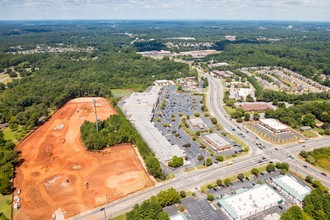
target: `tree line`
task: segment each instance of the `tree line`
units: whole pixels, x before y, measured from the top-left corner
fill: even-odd
[[[299,206],[294,206],[289,209],[284,213],[282,214],[281,219],[284,220],[306,220],[311,219],[324,220],[328,220],[330,215],[330,194],[326,191],[325,191],[320,188],[316,188],[318,189],[315,189],[308,195],[303,199],[303,208],[297,207]]]
[[[329,128],[325,127],[330,123],[330,102],[306,102],[308,103],[303,103],[291,106],[287,108],[283,106],[274,110],[266,110],[265,117],[270,118],[275,118],[288,125],[294,128],[297,128],[301,126],[307,126],[316,127],[316,119],[317,119],[327,124],[324,126],[326,133]]]
[[[80,128],[81,134],[81,138],[86,148],[91,151],[96,150],[101,150],[109,146],[113,146],[118,144],[127,143],[133,144],[137,146],[140,153],[146,165],[147,169],[150,174],[156,178],[164,179],[165,177],[164,173],[163,173],[158,160],[137,131],[133,126],[130,121],[126,119],[126,118],[118,107],[116,108],[119,114],[110,116],[107,120],[97,122],[99,130],[96,130],[96,124],[91,122],[85,121],[83,125]]]
[[[61,107],[68,101],[76,97],[93,96],[111,97],[111,92],[110,88],[132,88],[138,91],[142,91],[156,79],[172,79],[184,76],[190,75],[190,73],[188,65],[165,60],[155,60],[143,57],[132,52],[119,52],[115,50],[106,53],[100,53],[98,60],[82,60],[78,62],[68,59],[68,54],[51,54],[35,57],[41,59],[35,62],[31,59],[36,56],[28,56],[19,61],[29,61],[31,66],[40,68],[30,76],[27,76],[20,80],[16,80],[6,85],[7,88],[0,91],[0,122],[7,122],[11,125],[25,125],[29,129],[39,124],[41,117],[48,117],[49,113]]]
[[[170,219],[167,213],[163,211],[163,207],[164,207],[179,203],[181,202],[181,197],[179,192],[172,188],[170,188],[164,191],[161,191],[155,196],[150,197],[149,199],[144,201],[141,205],[136,204],[133,208],[134,209],[126,214],[127,220],[168,220]]]
[[[11,180],[14,176],[14,168],[17,163],[18,162],[16,158],[18,153],[15,150],[15,144],[10,141],[6,141],[4,138],[4,134],[0,129],[0,194],[5,195],[12,193]]]

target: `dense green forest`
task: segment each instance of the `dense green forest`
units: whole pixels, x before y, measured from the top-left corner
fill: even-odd
[[[133,126],[125,117],[119,108],[117,106],[118,115],[113,115],[105,121],[99,121],[98,126],[99,130],[97,131],[95,127],[95,123],[90,122],[86,121],[84,123],[80,128],[81,132],[81,137],[85,146],[89,150],[100,150],[113,145],[124,143],[129,143],[133,144],[137,146],[141,155],[143,158],[147,168],[148,172],[152,175],[157,178],[164,179],[165,177],[161,169],[159,162],[153,153],[146,144],[143,139]]]
[[[282,122],[294,128],[297,128],[301,126],[308,126],[315,127],[316,123],[316,118],[324,123],[322,127],[326,130],[325,131],[330,133],[329,129],[330,117],[330,102],[310,102],[304,103],[294,105],[289,107],[290,108],[285,108],[285,106],[278,108],[275,110],[267,110],[265,113],[265,117],[278,119]]]
[[[0,129],[0,193],[4,195],[7,195],[11,193],[11,179],[13,178],[14,172],[14,167],[17,162],[16,157],[17,157],[17,153],[15,150],[15,144],[14,144],[10,141],[5,141],[3,133]]]
[[[156,50],[158,51],[163,50],[167,50],[166,45],[163,44],[163,43],[156,41],[149,41],[147,42],[138,42],[134,43],[135,48],[136,46],[137,51],[151,51]]]
[[[108,51],[108,53],[100,54],[98,59],[93,61],[89,60],[73,61],[69,59],[69,54],[53,55],[46,56],[35,64],[40,70],[20,80],[16,80],[12,83],[8,84],[8,88],[0,93],[0,122],[8,122],[11,124],[19,124],[28,126],[28,128],[32,128],[38,124],[38,120],[43,116],[47,116],[50,109],[56,109],[62,106],[69,100],[77,97],[88,96],[95,96],[110,97],[111,93],[110,88],[133,88],[137,90],[144,90],[147,86],[151,85],[153,80],[158,79],[173,79],[183,75],[189,75],[189,69],[187,65],[164,60],[157,61],[129,52]],[[24,61],[29,61],[30,57],[25,57]]]
[[[330,194],[327,192],[325,192],[319,188],[314,190],[310,194],[305,197],[303,201],[303,211],[300,207],[296,206],[291,207],[291,208],[284,213],[282,214],[281,219],[284,220],[306,220],[313,219],[324,220],[328,220],[330,215]]]

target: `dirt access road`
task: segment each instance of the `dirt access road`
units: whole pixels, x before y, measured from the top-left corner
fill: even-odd
[[[97,115],[100,120],[105,120],[111,115],[116,113],[105,98],[78,98],[69,102],[55,113],[50,119],[19,144],[17,148],[21,153],[21,157],[24,161],[21,166],[16,169],[17,174],[14,183],[16,189],[15,194],[17,196],[17,189],[21,189],[21,208],[14,212],[14,220],[43,219],[50,219],[55,211],[62,212],[66,218],[125,196],[131,193],[153,185],[152,181],[149,177],[140,161],[134,148],[130,145],[123,145],[109,148],[99,153],[86,151],[80,139],[80,126],[86,121],[95,121],[93,99],[97,100]]]

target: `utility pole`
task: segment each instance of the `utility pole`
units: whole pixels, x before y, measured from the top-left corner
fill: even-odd
[[[105,220],[107,220],[106,211],[104,206],[104,212]]]
[[[96,109],[96,101],[97,100],[93,99],[94,107],[95,116],[96,120],[96,129],[98,132],[98,121]]]

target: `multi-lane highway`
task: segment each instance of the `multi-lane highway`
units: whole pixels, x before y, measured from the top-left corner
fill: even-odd
[[[299,154],[301,150],[314,150],[312,149],[328,146],[330,142],[330,138],[320,138],[306,141],[304,144],[293,143],[286,145],[274,145],[260,139],[256,139],[257,137],[251,132],[247,133],[242,125],[239,130],[235,129],[232,133],[239,138],[242,138],[237,134],[243,132],[245,137],[244,141],[249,144],[251,155],[253,156],[263,154],[261,155],[266,156],[270,159],[277,159],[280,161],[284,161],[289,163],[291,170],[295,172],[299,175],[303,177],[310,175],[319,180],[325,185],[329,187],[330,185],[330,178],[322,175],[320,171],[313,166],[297,159],[297,154]],[[211,113],[221,121],[221,123],[228,132],[232,128],[236,128],[237,124],[231,120],[230,120],[223,107],[223,88],[219,79],[215,79],[207,75],[203,76],[208,77],[209,83],[209,98]],[[257,142],[265,146],[264,150],[260,150],[256,145]],[[293,156],[293,159],[288,156],[289,154]],[[306,169],[304,165],[308,167]]]
[[[250,149],[248,154],[233,160],[233,164],[229,166],[222,164],[215,164],[204,170],[200,170],[188,173],[182,173],[176,176],[176,178],[164,183],[160,183],[143,191],[137,192],[119,200],[80,214],[71,218],[73,220],[82,219],[86,220],[91,219],[95,220],[108,218],[111,216],[117,216],[130,210],[136,203],[140,203],[151,196],[156,194],[160,191],[172,187],[178,190],[190,190],[217,179],[223,178],[237,174],[242,171],[249,170],[255,167],[268,163],[268,161],[279,162],[288,162],[290,166],[290,170],[303,177],[309,175],[320,181],[329,188],[330,186],[330,178],[320,174],[320,171],[306,163],[297,159],[296,155],[302,150],[312,150],[316,148],[327,146],[330,142],[330,138],[320,138],[306,141],[303,145],[295,143],[279,146],[273,145],[260,139],[256,139],[256,136],[250,132],[248,134],[242,125],[238,131],[237,124],[231,120],[224,110],[222,101],[223,89],[219,80],[199,72],[203,76],[208,78],[209,82],[208,99],[208,106],[213,116],[217,118],[227,132],[231,133],[238,138],[243,139],[238,133],[244,133],[245,137],[243,141],[248,144]],[[256,147],[256,141],[266,147],[262,150]],[[293,158],[288,157],[288,154],[292,154]],[[261,157],[266,157],[266,160],[261,160]],[[306,169],[304,165],[308,167]]]
[[[233,165],[227,166],[224,164],[215,164],[208,169],[195,171],[190,173],[184,173],[177,175],[175,179],[167,182],[158,184],[152,187],[139,192],[133,194],[121,199],[98,208],[90,210],[70,219],[88,219],[98,220],[104,219],[105,212],[108,217],[111,215],[115,216],[128,211],[137,203],[139,203],[145,200],[151,196],[156,194],[160,191],[168,188],[173,187],[178,190],[184,190],[193,189],[216,179],[223,178],[234,175],[237,175],[240,171],[249,170],[254,167],[262,165],[268,163],[265,161],[259,164],[259,156],[252,157],[246,156],[234,160]],[[276,159],[274,162],[278,162]]]

